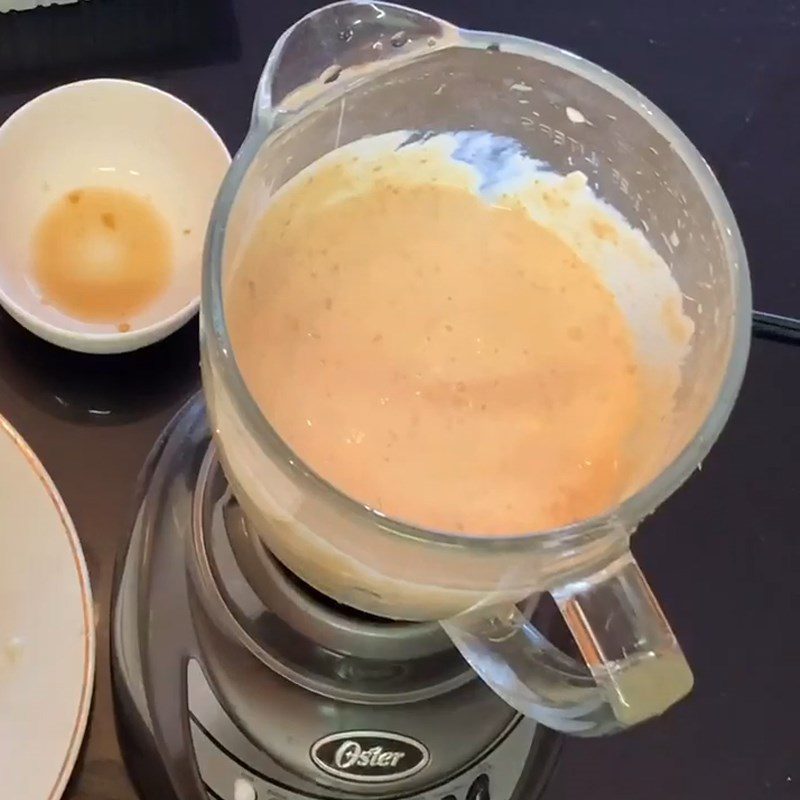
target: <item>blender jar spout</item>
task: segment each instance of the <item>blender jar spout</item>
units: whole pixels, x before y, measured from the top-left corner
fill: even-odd
[[[274,128],[315,99],[334,91],[338,92],[360,79],[405,60],[444,46],[459,38],[459,29],[430,15],[392,3],[343,0],[311,12],[286,31],[276,43],[270,54],[259,82],[253,109],[252,128]]]

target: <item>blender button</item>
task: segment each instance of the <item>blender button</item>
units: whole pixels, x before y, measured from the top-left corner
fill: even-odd
[[[252,782],[245,778],[239,777],[234,782],[234,800],[258,800],[257,792]]]
[[[474,780],[467,793],[466,800],[490,800],[489,783],[488,775],[484,774],[481,774]]]

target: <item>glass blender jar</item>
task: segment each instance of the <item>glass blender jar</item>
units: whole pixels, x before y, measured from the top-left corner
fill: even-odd
[[[510,35],[462,30],[426,14],[391,4],[348,0],[312,12],[283,34],[270,55],[256,93],[251,128],[220,191],[208,234],[201,311],[203,383],[214,434],[224,469],[252,530],[284,565],[307,583],[337,601],[373,615],[404,620],[438,620],[475,671],[514,708],[552,728],[578,735],[598,735],[624,729],[660,713],[691,690],[692,676],[677,641],[630,552],[629,539],[637,526],[692,473],[720,433],[741,385],[749,346],[751,299],[746,257],[733,215],[714,176],[694,147],[666,116],[626,83],[591,63],[552,46]],[[271,196],[298,172],[333,149],[364,137],[400,130],[442,133],[474,129],[509,137],[561,175],[581,169],[596,192],[641,231],[669,267],[684,296],[694,329],[663,452],[654,453],[650,479],[606,514],[555,530],[485,537],[424,530],[378,514],[338,491],[290,450],[256,406],[238,369],[226,322],[225,300],[228,283]],[[545,592],[553,596],[585,660],[584,665],[560,652],[537,631],[518,607],[521,601]],[[514,87],[525,86],[525,105]]]

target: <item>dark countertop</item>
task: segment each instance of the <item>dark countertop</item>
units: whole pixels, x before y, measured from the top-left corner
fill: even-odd
[[[723,436],[699,472],[642,527],[633,546],[691,661],[697,680],[693,695],[663,718],[632,733],[599,741],[568,740],[545,800],[592,797],[596,800],[787,800],[800,797],[800,678],[800,535],[795,508],[800,486],[800,426],[796,418],[800,388],[800,348],[757,340],[740,400]],[[800,238],[796,232],[797,194],[800,190],[800,110],[795,101],[800,69],[800,3],[787,1],[651,2],[564,0],[555,5],[518,0],[417,0],[417,5],[466,26],[492,28],[538,38],[578,52],[631,81],[675,119],[714,166],[737,214],[751,261],[756,304],[761,309],[800,317]],[[132,516],[132,493],[138,473],[155,437],[182,400],[199,386],[196,319],[167,341],[132,356],[97,358],[69,354],[38,341],[0,314],[0,409],[35,448],[65,498],[85,547],[96,601],[99,646],[95,698],[87,743],[67,797],[71,800],[131,800],[135,797],[120,762],[111,709],[108,660],[108,608],[113,561]],[[73,47],[56,71],[26,61],[17,79],[3,59],[10,23],[0,18],[0,120],[43,88],[81,75],[126,75],[167,88],[206,115],[234,151],[245,133],[253,90],[268,51],[280,32],[315,3],[306,2],[203,0],[209,32],[191,28],[196,43],[182,41],[179,57],[133,48],[127,58],[116,48]],[[39,33],[58,12],[67,24],[95,3],[132,9],[132,0],[92,0],[82,9],[52,9]],[[140,0],[141,7],[170,7],[170,0]],[[186,0],[173,0],[176,15],[185,11]]]

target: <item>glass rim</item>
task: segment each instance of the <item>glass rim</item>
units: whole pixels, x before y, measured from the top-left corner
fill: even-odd
[[[627,104],[661,135],[688,168],[705,198],[723,236],[726,261],[731,271],[735,300],[733,328],[725,372],[713,402],[693,437],[655,477],[605,512],[592,517],[547,530],[494,535],[430,530],[381,512],[349,496],[305,463],[277,433],[255,402],[236,363],[226,321],[222,291],[222,267],[228,218],[241,183],[261,147],[274,130],[269,124],[255,119],[223,182],[213,210],[205,244],[201,301],[201,336],[214,352],[216,366],[232,397],[233,405],[261,447],[269,447],[282,469],[317,492],[322,492],[346,514],[361,519],[384,532],[429,544],[488,551],[504,551],[529,548],[534,541],[542,545],[568,545],[598,537],[622,521],[635,525],[671,495],[703,460],[721,432],[729,416],[743,380],[749,351],[752,309],[751,287],[746,253],[732,209],[713,172],[692,142],[665,113],[627,82],[594,63],[556,46],[508,34],[461,29],[439,19],[442,25],[457,32],[460,40],[427,50],[425,54],[462,47],[486,49],[488,45],[500,45],[502,50],[553,64],[593,83]],[[268,60],[265,73],[275,68],[275,50]],[[314,101],[297,116],[313,111],[318,102]],[[278,48],[302,18],[280,38]],[[324,92],[316,101],[328,101],[329,94]],[[258,86],[269,85],[263,75]]]

